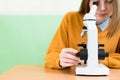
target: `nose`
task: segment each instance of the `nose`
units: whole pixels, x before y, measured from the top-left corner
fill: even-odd
[[[106,8],[106,6],[104,2],[99,2],[98,7],[99,10],[104,11]]]

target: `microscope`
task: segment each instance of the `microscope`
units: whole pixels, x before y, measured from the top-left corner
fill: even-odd
[[[83,16],[83,21],[84,25],[81,35],[82,36],[84,36],[85,33],[87,33],[87,44],[84,43],[84,42],[80,44],[77,45],[83,47],[83,49],[79,50],[81,51],[77,53],[76,56],[81,58],[80,59],[80,60],[84,60],[84,63],[76,66],[75,69],[76,76],[77,75],[109,75],[109,68],[104,65],[100,63],[99,64],[99,60],[104,60],[106,56],[107,58],[109,55],[108,53],[103,50],[105,49],[99,49],[100,47],[104,47],[104,44],[99,44],[98,41],[98,31],[96,25],[96,19],[95,15],[97,8],[98,2],[93,2],[93,4],[89,12],[90,13],[85,14],[84,18]]]

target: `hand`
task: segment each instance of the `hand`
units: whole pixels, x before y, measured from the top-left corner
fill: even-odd
[[[80,58],[76,57],[76,54],[78,51],[72,48],[65,48],[61,50],[60,57],[60,66],[64,67],[68,67],[78,65],[76,64],[80,63]]]

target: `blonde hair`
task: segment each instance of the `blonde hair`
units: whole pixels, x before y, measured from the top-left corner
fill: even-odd
[[[113,11],[113,15],[111,17],[110,24],[109,22],[108,32],[106,36],[109,38],[113,36],[114,34],[115,36],[115,34],[120,28],[120,14],[119,16],[120,12],[120,7],[119,9],[120,5],[120,0],[111,0],[113,5],[113,9],[114,7]],[[80,13],[84,15],[89,12],[90,8],[89,5],[89,1],[91,0],[82,0],[82,1],[79,12]]]

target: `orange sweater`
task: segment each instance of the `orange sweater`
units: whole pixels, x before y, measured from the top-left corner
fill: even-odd
[[[80,47],[79,47],[76,45],[82,42],[87,42],[87,37],[86,35],[83,37],[80,36],[82,30],[83,24],[83,15],[82,15],[77,12],[70,12],[66,14],[63,19],[60,25],[60,26],[57,31],[47,51],[45,58],[45,64],[47,67],[54,68],[58,68],[56,69],[62,68],[59,65],[59,55],[62,49],[65,48],[73,48],[79,51],[80,51]],[[112,38],[108,39],[106,36],[107,32],[108,32],[108,28],[103,31],[98,27],[98,37],[99,43],[103,43],[105,45],[104,48],[106,52],[109,52],[109,57],[105,58],[105,60],[99,61],[102,63],[111,68],[120,68],[120,31],[117,32]],[[92,53],[91,54],[92,56]]]

